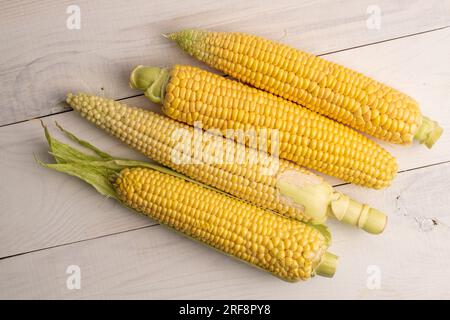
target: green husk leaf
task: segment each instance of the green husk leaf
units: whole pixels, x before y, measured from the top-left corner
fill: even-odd
[[[82,146],[90,150],[91,150],[101,158],[106,159],[113,159],[113,157],[94,146],[88,142],[77,137],[72,133],[66,130],[56,122],[55,123],[55,124],[58,128],[62,132],[69,138],[73,141]]]
[[[314,228],[320,232],[324,237],[327,244],[329,247],[332,243],[332,237],[331,233],[329,229],[326,225],[322,224],[318,224],[306,223],[310,226]]]
[[[77,159],[88,161],[94,161],[102,158],[98,156],[85,154],[74,148],[68,145],[63,143],[56,139],[51,136],[49,132],[47,127],[46,127],[41,120],[41,125],[43,126],[45,134],[50,150],[50,152],[54,157],[57,163],[65,163],[72,160]]]

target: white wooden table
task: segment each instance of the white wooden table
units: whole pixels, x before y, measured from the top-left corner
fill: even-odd
[[[450,298],[450,72],[450,0],[401,1],[373,0],[213,1],[47,1],[1,1],[0,11],[0,298],[241,298],[245,299],[376,298]],[[38,117],[51,126],[56,121],[114,155],[144,159],[83,120],[62,102],[67,91],[86,91],[157,110],[157,106],[151,104],[127,86],[128,73],[135,64],[170,65],[174,63],[200,64],[159,35],[187,27],[242,31],[281,41],[366,73],[411,95],[419,101],[425,114],[440,121],[446,132],[431,151],[420,145],[405,147],[382,144],[398,158],[400,171],[392,186],[384,191],[373,191],[329,179],[338,189],[385,211],[389,216],[389,226],[381,236],[374,236],[331,222],[334,241],[331,249],[342,258],[334,279],[316,278],[304,283],[289,284],[182,237],[102,197],[84,183],[74,178],[42,168],[33,161],[33,153],[45,160],[50,160]],[[72,289],[66,285],[71,266],[78,266],[81,273],[81,289]],[[80,29],[71,29],[77,21],[73,20],[71,3],[77,5],[81,12]]]

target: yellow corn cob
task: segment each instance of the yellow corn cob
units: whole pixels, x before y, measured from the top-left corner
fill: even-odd
[[[410,97],[390,87],[352,70],[299,50],[255,36],[240,33],[222,32],[213,32],[198,30],[185,30],[168,35],[169,38],[177,42],[179,46],[191,55],[211,66],[220,70],[244,82],[282,97],[378,138],[394,143],[409,144],[414,138],[430,148],[438,139],[442,133],[442,129],[437,123],[422,115],[417,102]]]
[[[87,155],[52,138],[46,130],[46,135],[58,164],[42,164],[47,167],[76,176],[89,183],[106,196],[111,197],[157,221],[223,252],[269,272],[287,281],[305,280],[316,274],[330,276],[334,274],[338,257],[326,252],[329,240],[317,229],[294,220],[283,217],[213,190],[175,175],[168,173],[168,169],[136,161],[115,159],[92,146],[99,156]],[[91,146],[85,140],[82,146]]]
[[[203,133],[200,150],[206,150],[213,140],[218,150],[227,150],[231,160],[224,159],[225,154],[217,161],[209,161],[195,150],[194,138],[195,134],[194,128],[147,110],[131,107],[113,100],[85,94],[67,95],[67,101],[72,108],[80,112],[82,116],[152,159],[184,175],[259,206],[298,220],[315,224],[325,222],[327,215],[331,215],[346,223],[357,226],[371,233],[379,233],[385,228],[386,216],[377,210],[361,204],[336,191],[320,177],[288,161],[275,159],[255,150],[243,146],[239,149],[235,142],[207,133]],[[184,142],[188,144],[188,151],[183,153],[188,158],[181,161],[179,134],[184,134]],[[240,159],[239,152],[243,150],[245,156]]]
[[[137,67],[132,74],[130,82],[132,87],[144,90],[147,97],[163,104],[163,112],[172,118],[191,125],[198,120],[205,129],[219,129],[225,136],[228,129],[248,131],[253,128],[259,136],[267,129],[267,140],[270,147],[272,131],[277,132],[279,140],[279,154],[281,158],[292,161],[300,165],[337,177],[346,181],[374,188],[382,188],[389,185],[396,173],[397,167],[396,160],[385,150],[372,141],[350,128],[302,107],[266,92],[194,67],[176,65],[169,70],[150,67]]]

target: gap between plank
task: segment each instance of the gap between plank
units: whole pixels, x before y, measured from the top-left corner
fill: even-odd
[[[106,237],[117,235],[142,229],[150,228],[155,226],[159,226],[161,224],[157,223],[153,223],[155,224],[148,225],[116,232],[112,233],[84,239],[65,243],[52,246],[45,247],[28,251],[26,251],[10,255],[2,257],[0,257],[0,264],[2,260],[4,260],[20,256],[33,253],[51,249],[57,248],[74,244],[77,244],[82,242],[94,240]]]
[[[72,112],[73,110],[72,108],[68,107],[68,108],[64,110],[58,111],[54,113],[44,115],[33,118],[18,121],[7,124],[0,125],[0,128],[14,125],[26,122],[40,119],[45,118],[56,115],[63,114],[68,112]],[[120,101],[130,99],[137,97],[144,96],[144,94],[138,94],[127,97],[119,98],[118,99],[114,99],[114,101]],[[64,103],[66,102],[64,101],[60,101]]]
[[[450,28],[450,24],[446,26],[440,27],[432,29],[414,33],[387,39],[365,44],[327,52],[315,55],[321,57],[337,53],[356,49],[379,44],[405,38],[412,37],[424,34],[442,30]],[[68,112],[73,111],[71,108],[66,110],[62,110],[57,112],[39,116],[37,117],[0,125],[0,128],[22,123],[28,121],[30,121],[43,118]],[[138,94],[130,96],[114,99],[116,101],[120,101],[137,97],[145,95],[143,94]],[[228,75],[221,74],[225,77],[228,77]]]
[[[388,42],[396,40],[415,36],[437,31],[443,30],[450,27],[450,25],[445,26],[432,29],[423,31],[410,34],[396,37],[389,39],[382,40],[370,43],[351,47],[339,50],[332,51],[317,55],[320,56],[324,56],[341,52],[349,50],[351,50],[368,46],[376,45],[382,43]]]
[[[435,163],[425,165],[413,168],[412,168],[401,170],[400,170],[396,173],[399,174],[412,171],[426,168],[435,166],[442,165],[448,163],[450,163],[450,160],[445,160],[447,161],[443,161]],[[352,184],[351,183],[345,182],[343,183],[333,185],[333,187],[338,187],[348,185]]]

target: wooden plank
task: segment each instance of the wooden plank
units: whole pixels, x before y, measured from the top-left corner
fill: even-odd
[[[50,159],[46,155],[47,149],[39,121],[30,121],[23,123],[0,128],[0,176],[9,183],[0,185],[0,257],[6,256],[87,239],[127,230],[147,225],[147,220],[131,215],[123,215],[123,210],[113,203],[102,198],[80,181],[62,174],[45,170],[37,165],[32,158],[33,151],[42,159]],[[441,107],[443,101],[450,101],[450,93],[447,86],[450,81],[450,65],[441,63],[450,51],[450,28],[431,33],[330,55],[330,59],[371,68],[381,70],[387,79],[395,79],[405,90],[416,94],[423,105],[425,113],[440,120],[446,131],[441,139],[431,151],[420,145],[409,147],[391,146],[384,144],[398,158],[400,171],[450,160],[450,110]],[[56,120],[75,133],[113,154],[118,156],[143,159],[139,155],[70,112],[45,118],[45,122],[49,124]],[[124,100],[128,103],[159,110],[158,106],[152,104],[142,97]],[[422,81],[413,81],[398,75],[404,72],[411,78],[410,70],[417,70],[414,78]],[[382,58],[383,63],[374,62],[375,54]],[[333,184],[342,183],[327,176],[328,181]],[[27,195],[30,199],[23,203],[23,195]],[[377,201],[369,199],[368,202],[375,205]],[[420,43],[426,47],[421,49],[416,43]]]
[[[0,54],[2,58],[0,64],[0,125],[16,122],[61,111],[67,107],[59,102],[68,90],[81,90],[97,93],[104,93],[113,98],[124,98],[135,94],[127,85],[127,79],[130,69],[137,64],[169,65],[175,63],[197,63],[160,36],[161,33],[190,27],[245,31],[278,40],[318,54],[345,49],[434,29],[450,25],[450,2],[435,0],[413,2],[380,0],[375,3],[381,11],[380,29],[368,28],[367,21],[373,18],[373,2],[368,0],[335,1],[331,0],[317,1],[299,0],[277,1],[190,1],[166,1],[151,2],[143,0],[126,3],[119,1],[96,2],[81,0],[76,2],[81,11],[81,29],[71,31],[65,26],[70,14],[65,13],[72,1],[50,1],[30,2],[26,1],[2,2],[0,9],[2,28],[0,32]]]
[[[365,299],[450,298],[449,288],[450,276],[445,271],[450,261],[450,245],[448,241],[450,221],[447,211],[450,206],[450,198],[446,192],[450,187],[450,164],[402,173],[388,192],[369,191],[351,186],[345,186],[340,189],[358,198],[373,201],[389,213],[390,225],[381,236],[372,236],[335,223],[331,225],[335,240],[331,250],[341,256],[338,272],[334,279],[316,278],[308,282],[295,284],[287,283],[181,236],[161,226],[156,226],[5,259],[0,261],[0,298],[71,298],[140,298],[163,299],[314,299]],[[69,290],[66,286],[68,275],[66,271],[69,265],[78,265],[81,271],[81,290]]]

